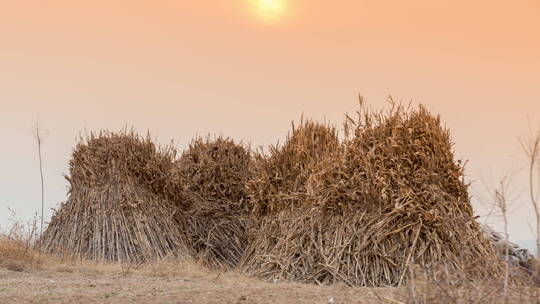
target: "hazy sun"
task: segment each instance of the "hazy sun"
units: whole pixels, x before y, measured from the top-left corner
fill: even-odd
[[[253,0],[259,14],[263,19],[268,20],[274,20],[280,17],[285,13],[286,9],[286,0]]]
[[[283,1],[279,0],[257,0],[259,8],[264,11],[271,12],[275,12],[282,11],[284,7],[284,5]]]

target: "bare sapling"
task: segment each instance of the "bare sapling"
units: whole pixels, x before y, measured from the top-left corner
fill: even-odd
[[[38,116],[35,127],[34,134],[35,139],[37,143],[38,150],[39,164],[40,175],[41,189],[41,221],[40,234],[44,233],[43,232],[44,220],[44,183],[43,170],[42,153],[41,149],[43,141],[44,138],[46,134],[41,132],[43,131],[40,128],[39,120],[39,116]]]
[[[537,258],[540,253],[540,208],[538,198],[538,194],[540,186],[540,127],[536,133],[532,133],[529,137],[520,139],[520,145],[527,158],[529,181],[529,192],[530,202],[533,208],[536,222],[536,229],[535,233],[536,239],[536,250]]]

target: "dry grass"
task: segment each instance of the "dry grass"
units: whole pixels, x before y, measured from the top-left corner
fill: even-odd
[[[189,275],[210,277],[215,276],[219,273],[212,271],[188,257],[168,256],[143,263],[139,262],[131,262],[119,261],[113,262],[104,260],[88,259],[71,255],[60,255],[45,253],[34,247],[34,240],[29,240],[28,235],[8,233],[9,234],[0,234],[0,268],[13,271],[33,273],[37,272],[68,273],[77,273],[87,275],[98,275],[117,274],[122,276],[135,275],[141,275],[155,277],[167,277]],[[20,223],[17,223],[15,228],[20,229]],[[15,231],[12,228],[10,232]]]
[[[42,252],[29,243],[27,238],[19,234],[9,237],[5,234],[0,234],[0,269],[4,269],[17,272],[26,272],[30,274],[37,274],[41,273],[50,274],[61,273],[78,274],[94,278],[114,275],[122,277],[137,276],[160,278],[194,277],[210,281],[219,278],[227,278],[247,282],[251,279],[235,271],[222,272],[210,269],[203,264],[189,257],[180,257],[176,255],[170,255],[162,258],[144,262],[106,261],[107,260],[86,259],[81,257],[51,254]]]
[[[246,201],[246,195],[245,184],[249,177],[250,173],[249,169],[252,162],[249,149],[227,138],[219,137],[213,139],[195,138],[176,164],[180,182],[184,188],[182,204],[189,207],[186,213],[178,213],[180,221],[186,220],[185,231],[193,257],[204,264],[217,269],[236,267],[244,252],[247,241],[245,235],[249,222],[249,207]]]
[[[15,271],[22,271],[34,269],[38,269],[44,262],[44,258],[45,256],[33,248],[33,245],[38,234],[38,218],[35,216],[27,222],[18,219],[14,210],[8,208],[10,215],[9,219],[10,223],[10,227],[6,232],[0,231],[0,266]]]
[[[32,249],[23,241],[10,239],[6,236],[0,236],[0,267],[2,267],[14,271],[23,271],[33,269],[38,269],[44,264],[44,256],[40,253]]]
[[[405,287],[398,290],[396,298],[405,303],[423,304],[434,303],[446,303],[461,304],[470,303],[489,304],[526,303],[539,303],[540,299],[540,289],[530,282],[531,277],[527,274],[522,272],[521,268],[511,268],[512,277],[516,278],[520,277],[521,284],[513,284],[506,286],[505,281],[496,279],[488,280],[468,280],[466,273],[458,272],[452,272],[442,266],[437,269],[427,269],[416,266],[409,269],[410,274],[410,278]]]

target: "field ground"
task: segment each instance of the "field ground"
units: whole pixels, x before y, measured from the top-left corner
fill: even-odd
[[[0,303],[237,303],[241,304],[268,303],[380,303],[374,292],[381,296],[389,297],[391,304],[393,290],[389,288],[372,289],[368,288],[354,288],[343,286],[324,287],[293,283],[272,283],[231,273],[222,274],[207,272],[191,267],[180,267],[174,270],[157,267],[132,271],[128,274],[123,274],[121,269],[102,267],[91,267],[63,266],[56,269],[24,271],[15,271],[0,269]]]
[[[540,288],[512,289],[507,302],[502,301],[500,290],[495,290],[485,286],[477,286],[436,291],[436,285],[427,286],[430,291],[418,292],[417,297],[407,300],[407,288],[373,288],[351,287],[342,285],[330,286],[320,286],[286,282],[267,282],[241,274],[231,272],[225,273],[211,272],[192,263],[161,263],[145,266],[138,269],[128,269],[112,264],[94,264],[86,262],[78,265],[60,264],[42,266],[42,269],[25,270],[14,267],[0,267],[0,303],[182,303],[223,303],[240,304],[269,303],[307,303],[336,304],[341,303],[392,304],[415,303],[454,303],[458,304],[473,303],[540,303]]]
[[[485,304],[502,303],[506,304],[521,303],[540,304],[540,288],[531,285],[511,286],[504,291],[500,282],[469,282],[458,287],[439,281],[426,280],[418,277],[402,288],[374,288],[350,287],[343,285],[321,286],[287,282],[268,282],[234,271],[222,273],[210,270],[188,259],[164,259],[160,261],[137,266],[114,263],[68,260],[36,251],[23,242],[11,240],[0,235],[0,304],[18,303],[158,303],[185,304],[189,303],[244,304],[267,303],[302,303],[339,304],[344,303],[389,304],[412,303],[422,304],[435,303],[448,303],[461,304],[470,303]]]

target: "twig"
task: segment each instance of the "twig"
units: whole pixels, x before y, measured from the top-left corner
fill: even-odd
[[[384,297],[384,300],[390,303],[397,304],[405,304],[405,302],[398,301],[387,297]]]
[[[38,115],[36,123],[35,131],[34,135],[38,145],[39,167],[40,171],[41,191],[41,223],[40,234],[43,234],[44,216],[44,182],[43,173],[42,158],[41,147],[43,139],[44,134],[41,133],[39,122],[39,115]]]

